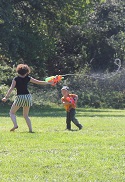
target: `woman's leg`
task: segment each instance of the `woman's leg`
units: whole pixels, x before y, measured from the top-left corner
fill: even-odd
[[[23,108],[23,116],[25,119],[29,129],[29,132],[32,132],[32,126],[31,121],[28,115],[29,113],[29,109],[31,108],[26,106],[24,107]]]
[[[9,131],[13,131],[18,128],[17,122],[16,119],[16,115],[15,114],[20,107],[15,105],[14,103],[11,107],[10,112],[10,116],[12,121],[14,125],[14,127]]]

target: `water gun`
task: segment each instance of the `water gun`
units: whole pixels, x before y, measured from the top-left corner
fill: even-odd
[[[52,86],[54,86],[63,79],[65,78],[60,75],[57,75],[55,76],[48,77],[44,80],[47,82],[52,82]]]
[[[74,99],[72,97],[68,97],[67,96],[66,101],[74,105],[76,104]]]

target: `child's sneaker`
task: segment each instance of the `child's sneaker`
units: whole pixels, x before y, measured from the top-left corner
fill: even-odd
[[[80,129],[78,130],[80,130],[84,127],[80,124],[78,128]]]
[[[71,129],[69,128],[64,129],[67,130],[71,131]]]

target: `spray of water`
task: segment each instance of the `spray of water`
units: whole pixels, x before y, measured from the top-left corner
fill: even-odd
[[[114,63],[117,67],[118,68],[114,71],[106,74],[103,73],[102,75],[101,73],[97,74],[95,73],[90,75],[88,74],[83,74],[85,75],[81,74],[68,74],[62,75],[63,77],[68,76],[77,76],[81,75],[89,78],[99,79],[102,80],[109,79],[115,76],[119,73],[120,73],[121,65],[121,61],[118,57],[117,59],[115,59]],[[92,63],[93,58],[91,61]]]

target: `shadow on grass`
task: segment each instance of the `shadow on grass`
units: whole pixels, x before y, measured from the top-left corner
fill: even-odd
[[[76,117],[125,117],[124,110],[107,109],[95,109],[89,108],[91,109],[81,108],[77,108],[76,111]],[[54,108],[50,106],[32,106],[30,110],[29,116],[34,117],[66,117],[66,113],[64,109],[60,106],[56,108]],[[9,111],[11,106],[3,104],[1,105],[0,106],[0,117],[9,117]],[[21,107],[17,113],[17,116],[22,116],[22,109]]]
[[[63,129],[64,130],[57,129],[59,130],[51,130],[51,132],[77,132],[81,130],[78,129],[73,129],[69,130]],[[26,131],[20,131],[21,134],[32,134],[30,135],[35,134],[43,133],[43,131],[36,131],[31,133]],[[16,131],[15,132],[16,134]],[[49,132],[50,132],[50,131],[49,130]],[[14,132],[13,131],[13,133],[14,133]]]

